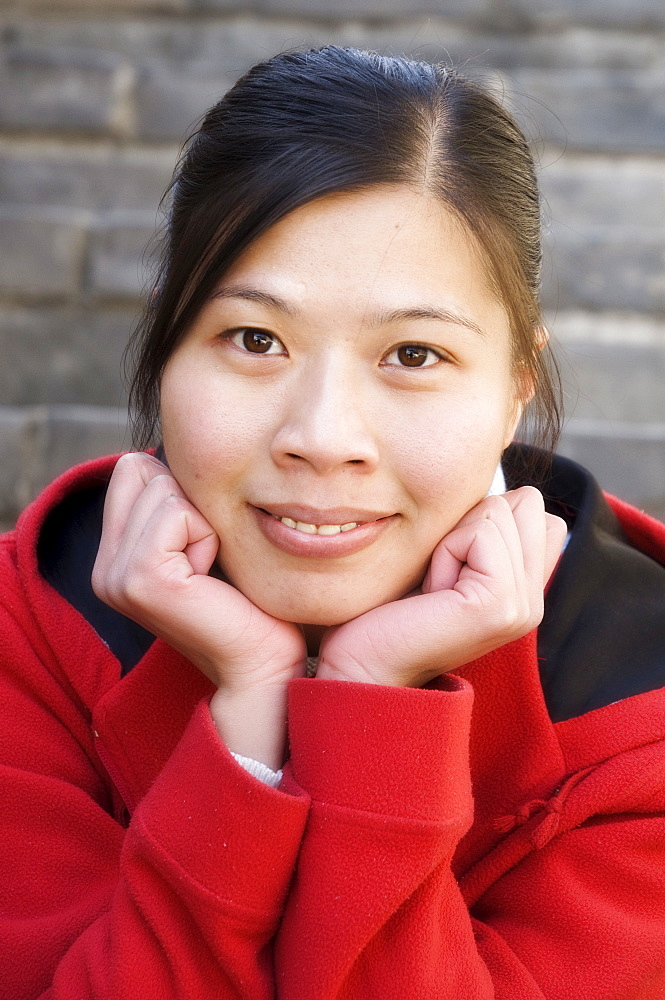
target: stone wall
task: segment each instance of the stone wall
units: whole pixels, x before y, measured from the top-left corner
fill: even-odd
[[[139,308],[145,246],[154,229],[157,203],[167,183],[183,136],[206,107],[249,65],[279,50],[335,42],[453,63],[504,92],[533,139],[541,167],[547,254],[543,297],[560,350],[566,386],[568,420],[561,450],[589,465],[608,488],[665,517],[665,5],[659,0],[385,0],[259,0],[16,0],[1,9],[2,59],[0,66],[0,521],[6,524],[48,479],[78,459],[129,446],[119,361]]]

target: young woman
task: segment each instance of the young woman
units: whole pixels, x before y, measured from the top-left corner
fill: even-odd
[[[531,483],[544,454],[511,441],[527,408],[553,429],[558,414],[538,305],[539,211],[532,163],[522,133],[491,97],[445,68],[328,47],[273,59],[252,69],[207,115],[177,168],[160,272],[138,340],[133,399],[139,418],[139,445],[158,448],[76,467],[49,487],[2,542],[1,592],[3,847],[1,963],[3,997],[60,1000],[289,1000],[654,999],[665,996],[665,527],[602,493],[584,470],[557,457],[538,491]]]

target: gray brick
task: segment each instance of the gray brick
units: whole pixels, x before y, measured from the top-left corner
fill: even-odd
[[[578,420],[601,420],[665,425],[665,344],[625,345],[620,344],[574,341],[559,346],[558,354],[566,392],[566,414]]]
[[[133,82],[133,72],[130,66],[120,58],[107,53],[81,53],[74,50],[47,49],[32,51],[10,48],[0,72],[3,99],[0,105],[0,126],[21,129],[60,129],[68,131],[126,133],[131,124],[128,100]]]
[[[657,311],[665,308],[665,249],[662,235],[665,230],[665,171],[663,163],[645,158],[612,159],[599,157],[566,156],[540,171],[540,179],[544,197],[545,251],[543,298],[546,306],[566,308],[584,306],[603,309]]]
[[[57,476],[79,462],[129,449],[131,445],[125,410],[96,406],[52,406],[44,409],[43,421],[39,429],[35,459],[24,489],[31,499]]]
[[[49,482],[74,465],[87,460],[129,449],[130,441],[126,411],[122,409],[99,407],[46,406],[42,407],[0,407],[0,528],[6,529]]]
[[[570,421],[563,436],[558,451],[583,465],[594,474],[604,489],[665,521],[665,425],[630,425],[589,421]]]
[[[574,17],[544,31],[489,31],[482,23],[476,30],[445,15],[417,19],[390,15],[380,20],[362,21],[353,12],[326,11],[326,20],[299,20],[263,14],[259,19],[245,12],[226,18],[221,4],[205,15],[202,7],[198,18],[136,17],[129,11],[121,17],[109,17],[103,12],[93,18],[44,16],[17,19],[8,30],[14,45],[29,48],[45,47],[117,53],[138,64],[145,60],[164,60],[180,73],[200,60],[211,62],[231,79],[254,61],[287,48],[335,42],[411,54],[427,59],[464,64],[464,71],[472,73],[476,67],[494,67],[508,70],[523,67],[547,68],[611,67],[643,70],[663,59],[662,40],[652,32],[629,32],[608,29],[603,23],[600,30],[576,25]]]
[[[594,24],[602,26],[615,25],[623,27],[645,27],[665,25],[665,8],[660,0],[631,0],[627,3],[623,0],[546,0],[534,3],[533,0],[506,0],[509,7],[530,23],[544,27],[573,21]]]
[[[6,530],[17,515],[20,501],[17,487],[20,482],[22,473],[22,444],[25,419],[24,412],[18,409],[0,406],[0,531]]]
[[[66,216],[61,212],[50,210],[40,211],[27,206],[23,208],[0,207],[0,293],[22,296],[69,296],[75,294],[79,287],[85,245],[87,216],[81,213]]]
[[[121,14],[127,12],[134,14],[139,7],[148,12],[181,12],[186,10],[189,5],[188,0],[140,0],[140,4],[135,0],[48,0],[48,6],[51,13],[60,10],[68,14],[74,11],[79,11],[85,14],[96,14],[100,12],[105,14],[109,11],[117,12]],[[21,6],[27,10],[34,8],[40,11],[44,6],[44,0],[20,0]]]
[[[443,15],[447,17],[462,17],[466,20],[485,14],[490,10],[489,0],[337,0],[331,5],[322,5],[319,0],[256,0],[251,9],[259,13],[280,14],[285,16],[300,15],[328,20],[332,17],[339,19],[344,17],[363,18],[387,18],[391,16],[407,17],[411,15]],[[193,0],[194,9],[209,11],[226,11],[239,8],[236,0]]]
[[[363,21],[353,16],[329,12],[324,21],[242,13],[224,17],[221,9],[189,19],[124,17],[68,18],[48,19],[44,17],[18,20],[9,29],[14,44],[29,47],[46,46],[115,52],[140,65],[145,62],[161,63],[176,74],[218,72],[222,81],[233,80],[257,61],[280,51],[332,43],[377,48],[382,51],[411,52],[423,58],[448,58],[444,48],[465,53],[465,39],[474,37],[463,23],[435,17],[422,19],[387,17],[383,20]],[[484,52],[488,38],[484,34],[472,53]]]
[[[526,95],[526,111],[545,140],[570,148],[591,150],[665,152],[665,94],[662,84],[662,72],[651,71],[643,72],[596,69],[572,70],[565,74],[549,70],[519,69],[509,76],[506,85],[509,92],[516,90]]]
[[[148,246],[154,235],[155,227],[149,215],[142,221],[137,219],[123,221],[117,214],[95,228],[91,239],[88,269],[88,287],[94,294],[138,299],[144,289],[148,273]]]
[[[607,311],[557,310],[556,312],[546,313],[546,319],[557,341],[566,347],[581,344],[600,344],[613,347],[654,347],[665,349],[665,315],[618,311]]]
[[[257,20],[241,17],[209,21],[198,36],[190,35],[190,45],[198,55],[191,57],[203,66],[217,66],[225,80],[234,80],[256,62],[275,53],[331,44],[347,45],[372,49],[388,54],[404,54],[431,61],[462,62],[469,56],[477,56],[487,48],[487,34],[477,36],[463,22],[435,17],[387,17],[373,21],[356,18],[335,20],[332,16],[320,21],[278,20],[267,16]]]
[[[624,226],[654,228],[661,232],[665,231],[665,161],[642,158],[626,158],[592,157],[570,154],[554,159],[540,170],[539,178],[544,201],[543,217],[546,225],[553,220],[557,224],[577,229],[593,226]]]
[[[103,211],[123,209],[155,212],[159,201],[170,179],[178,149],[122,148],[101,144],[93,146],[68,146],[61,143],[45,146],[39,142],[0,142],[0,202],[43,205],[76,206]]]
[[[121,376],[122,353],[137,316],[137,309],[95,311],[88,306],[45,309],[9,309],[0,314],[0,355],[4,359],[0,371],[0,404],[27,405],[33,403],[84,403],[115,406],[125,404]]]
[[[661,39],[653,33],[630,33],[581,27],[571,23],[556,29],[537,32],[504,31],[500,32],[465,31],[459,38],[448,40],[446,29],[442,26],[439,32],[427,31],[428,35],[439,35],[438,47],[434,36],[430,41],[428,57],[463,66],[463,71],[472,76],[486,68],[510,71],[517,71],[522,68],[567,70],[597,68],[644,71],[662,65],[663,49]]]
[[[197,54],[203,29],[198,19],[177,19],[154,12],[148,17],[137,15],[136,7],[133,3],[121,16],[109,15],[109,8],[98,11],[94,17],[66,16],[56,11],[49,16],[44,9],[31,17],[27,13],[11,22],[4,31],[12,44],[26,48],[49,47],[55,49],[72,49],[90,52],[105,52],[121,54],[133,62],[154,57],[192,60]]]
[[[543,276],[543,303],[550,308],[574,308],[619,309],[656,312],[665,308],[665,247],[660,233],[642,228],[624,228],[576,230],[563,224],[553,226],[548,240]]]
[[[233,81],[223,79],[219,68],[206,71],[194,68],[175,69],[162,65],[144,69],[139,80],[136,99],[136,127],[138,137],[150,140],[173,140],[182,141],[192,130],[200,116],[221,97]]]
[[[191,67],[204,74],[218,72],[221,88],[230,81],[234,81],[258,61],[267,59],[275,53],[336,42],[342,45],[349,42],[344,24],[331,24],[303,23],[297,20],[276,20],[268,17],[264,18],[231,17],[215,19],[206,22],[196,35],[191,36],[191,44],[196,53],[189,65],[177,67],[179,72],[187,72]],[[365,29],[357,22],[356,28],[364,38]]]

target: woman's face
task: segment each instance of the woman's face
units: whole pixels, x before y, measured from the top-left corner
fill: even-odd
[[[203,513],[220,537],[219,563],[226,577],[258,606],[278,618],[309,624],[334,625],[403,595],[421,582],[435,546],[487,492],[502,451],[512,438],[520,410],[511,370],[508,316],[488,287],[482,262],[471,238],[440,201],[402,186],[379,186],[364,191],[327,195],[294,211],[256,240],[233,265],[168,362],[161,385],[163,439],[169,467],[193,504]]]

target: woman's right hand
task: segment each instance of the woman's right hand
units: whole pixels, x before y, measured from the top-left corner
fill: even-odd
[[[286,687],[291,678],[304,674],[306,658],[305,643],[299,626],[270,617],[229,584],[209,574],[218,550],[218,538],[209,523],[188,500],[165,464],[144,453],[131,453],[120,458],[111,479],[106,500],[101,541],[92,577],[93,590],[100,599],[167,642],[194,663],[218,688],[210,707],[222,738],[234,752],[259,759],[273,768],[281,766],[286,727]]]

